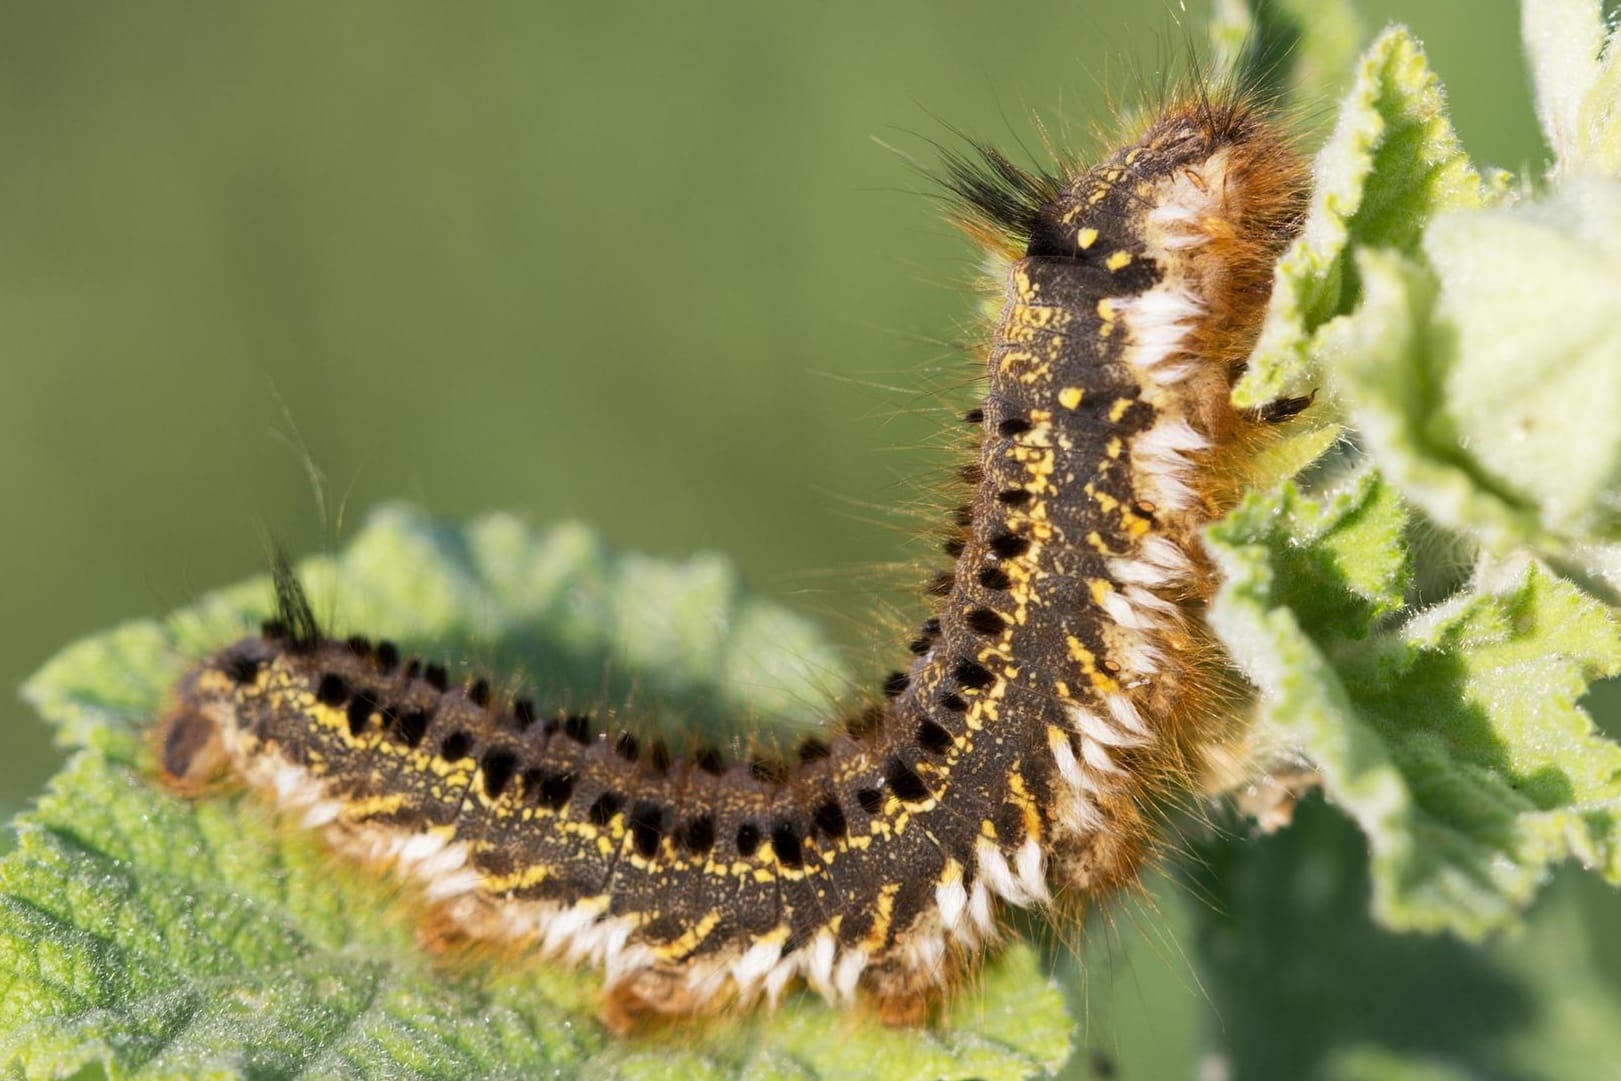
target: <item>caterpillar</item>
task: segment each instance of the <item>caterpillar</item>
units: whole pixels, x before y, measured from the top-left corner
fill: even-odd
[[[507,945],[603,970],[602,1020],[620,1032],[658,1015],[688,1015],[778,998],[798,981],[838,1004],[869,999],[888,1023],[921,1023],[938,995],[998,945],[1006,909],[1079,904],[1131,886],[1154,850],[1165,803],[1190,785],[1229,726],[1227,670],[1202,618],[1215,584],[1199,531],[1237,498],[1236,464],[1305,400],[1242,414],[1228,401],[1269,297],[1273,264],[1301,226],[1309,172],[1274,113],[1241,90],[1183,95],[1094,166],[1030,171],[985,148],[947,158],[945,183],[958,199],[960,223],[999,267],[1002,307],[983,355],[984,401],[965,416],[978,435],[963,474],[973,493],[953,519],[950,568],[925,586],[935,610],[909,645],[912,659],[849,718],[808,739],[785,761],[729,761],[712,750],[678,756],[593,720],[495,696],[484,678],[453,686],[444,667],[403,656],[391,642],[327,636],[286,564],[275,567],[278,617],[185,674],[155,735],[163,778],[187,794],[229,775],[266,794],[344,854],[418,881],[444,937]]]

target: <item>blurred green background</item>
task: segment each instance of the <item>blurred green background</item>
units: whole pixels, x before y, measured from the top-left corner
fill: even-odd
[[[860,658],[873,570],[917,554],[902,507],[927,500],[950,459],[947,418],[972,370],[955,344],[972,314],[973,253],[944,223],[909,155],[930,163],[955,129],[1003,143],[1030,141],[1029,112],[1085,133],[1107,84],[1122,92],[1202,30],[1203,6],[1085,0],[997,3],[424,4],[344,3],[79,5],[0,3],[0,461],[0,576],[10,617],[0,631],[0,683],[12,688],[64,642],[129,617],[158,613],[261,569],[266,535],[301,553],[335,545],[366,507],[403,496],[443,516],[506,507],[540,521],[578,515],[626,546],[678,556],[708,546],[731,553],[755,589],[825,617]],[[1163,912],[1123,918],[1093,946],[1086,1039],[1128,1079],[1187,1075],[1205,993],[1177,935],[1188,919],[1187,887],[1164,891]],[[1417,30],[1450,92],[1455,123],[1477,159],[1517,169],[1540,159],[1510,0],[1370,0],[1360,5],[1370,30],[1395,17]],[[0,809],[13,810],[39,790],[58,761],[43,726],[12,699],[0,767]],[[1570,903],[1621,922],[1610,894],[1575,885]],[[328,521],[321,520],[304,452],[327,479]]]

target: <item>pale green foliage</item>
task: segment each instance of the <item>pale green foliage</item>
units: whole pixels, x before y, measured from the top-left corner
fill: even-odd
[[[1281,744],[1303,748],[1322,774],[1325,792],[1363,827],[1371,844],[1374,914],[1392,928],[1451,931],[1474,938],[1512,925],[1554,863],[1574,856],[1612,881],[1621,881],[1621,840],[1615,815],[1621,796],[1621,748],[1598,735],[1575,702],[1591,680],[1621,672],[1621,638],[1605,607],[1529,562],[1482,567],[1473,583],[1440,604],[1394,618],[1408,584],[1406,510],[1378,474],[1364,474],[1330,497],[1308,501],[1291,487],[1249,500],[1210,534],[1225,580],[1214,616],[1216,628],[1264,694],[1266,727]]]
[[[1605,43],[1596,1],[1530,0],[1523,14],[1540,115],[1555,162],[1548,178],[1489,174],[1470,163],[1446,118],[1444,95],[1415,41],[1401,28],[1386,30],[1365,54],[1316,167],[1316,190],[1304,235],[1282,261],[1261,342],[1236,399],[1245,405],[1315,391],[1319,425],[1344,424],[1348,440],[1298,480],[1252,493],[1207,539],[1225,578],[1212,622],[1257,689],[1256,762],[1316,769],[1326,801],[1356,823],[1360,837],[1311,800],[1289,830],[1258,848],[1210,842],[1191,876],[1212,902],[1199,936],[1222,1035],[1214,1041],[1240,1076],[1346,1080],[1599,1077],[1616,1058],[1615,993],[1574,906],[1570,877],[1527,929],[1525,912],[1563,864],[1621,882],[1621,747],[1603,735],[1578,703],[1593,681],[1621,672],[1621,637],[1612,608],[1621,569],[1615,535],[1621,499],[1621,323],[1618,318],[1617,52]],[[1416,939],[1387,931],[1449,932],[1451,937]],[[1491,951],[1459,945],[1493,936]],[[1528,936],[1505,947],[1502,931]]]
[[[1522,31],[1532,68],[1536,110],[1546,138],[1555,155],[1555,171],[1566,174],[1584,169],[1612,175],[1621,172],[1621,48],[1617,48],[1618,32],[1612,30],[1606,40],[1601,0],[1526,0],[1522,5]]]
[[[1442,92],[1418,45],[1402,27],[1385,30],[1358,63],[1353,87],[1341,107],[1333,133],[1316,159],[1311,210],[1302,234],[1280,262],[1270,309],[1248,374],[1235,393],[1236,403],[1252,407],[1285,395],[1311,392],[1322,368],[1339,350],[1336,319],[1354,309],[1362,294],[1351,253],[1363,246],[1391,247],[1404,252],[1415,247],[1429,218],[1440,209],[1479,206],[1485,197],[1481,178],[1466,157],[1445,114]]]
[[[1479,212],[1443,214],[1430,225],[1417,260],[1383,249],[1362,253],[1358,266],[1365,285],[1365,304],[1349,323],[1346,351],[1334,372],[1349,413],[1379,464],[1438,522],[1471,532],[1497,550],[1530,544],[1559,556],[1573,543],[1614,541],[1621,526],[1621,427],[1614,420],[1621,405],[1621,327],[1615,317],[1617,296],[1621,296],[1621,180],[1580,173],[1543,197]]]
[[[1023,1078],[1059,1064],[1068,1054],[1071,1023],[1060,995],[1026,946],[1011,949],[951,1003],[945,1023],[929,1032],[895,1031],[799,995],[775,1013],[683,1027],[627,1042],[611,1038],[592,1018],[597,975],[520,962],[437,964],[412,943],[411,903],[397,886],[333,862],[313,835],[281,826],[256,798],[180,800],[153,786],[141,739],[189,654],[230,642],[266,613],[270,591],[261,580],[213,595],[162,622],[136,622],[69,648],[28,684],[27,694],[80,752],[36,808],[19,819],[19,846],[0,865],[0,1062],[28,1077],[53,1077],[95,1060],[129,1077],[283,1077],[302,1076],[702,1078]],[[811,712],[839,684],[837,656],[798,618],[741,595],[729,564],[707,556],[679,565],[609,552],[588,530],[569,524],[540,533],[503,514],[445,527],[404,509],[384,509],[335,560],[313,560],[302,568],[316,598],[341,598],[338,626],[397,626],[404,647],[463,643],[465,660],[526,654],[538,686],[576,696],[601,694],[601,672],[611,671],[673,709],[784,724]]]
[[[1390,927],[1451,931],[1473,938],[1514,925],[1553,863],[1573,857],[1615,882],[1621,875],[1612,815],[1621,797],[1621,749],[1598,734],[1576,702],[1590,681],[1621,671],[1621,640],[1607,607],[1539,564],[1526,545],[1567,562],[1613,538],[1621,491],[1621,332],[1614,298],[1621,294],[1621,182],[1585,171],[1532,198],[1481,180],[1446,120],[1442,91],[1414,40],[1400,27],[1385,31],[1368,50],[1316,166],[1316,190],[1303,235],[1281,263],[1262,339],[1237,398],[1247,403],[1316,390],[1377,467],[1347,476],[1351,454],[1313,480],[1323,493],[1307,498],[1290,485],[1254,495],[1209,534],[1225,580],[1213,622],[1262,695],[1263,732],[1319,768],[1327,796],[1354,816],[1370,839],[1374,913]],[[1567,170],[1585,159],[1559,149],[1589,145],[1571,134],[1601,88],[1598,29],[1575,16],[1582,3],[1529,6],[1547,135]],[[1415,566],[1415,544],[1437,524],[1455,532]],[[1483,550],[1466,582],[1455,571]]]

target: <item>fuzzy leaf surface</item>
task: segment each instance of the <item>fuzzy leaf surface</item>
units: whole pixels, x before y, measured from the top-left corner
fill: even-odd
[[[1263,693],[1267,726],[1317,764],[1328,797],[1354,818],[1369,838],[1374,915],[1392,929],[1449,930],[1471,940],[1513,926],[1556,864],[1572,858],[1612,883],[1621,881],[1621,747],[1603,737],[1577,703],[1591,681],[1621,672],[1621,636],[1609,610],[1527,558],[1478,571],[1475,580],[1438,605],[1413,611],[1400,609],[1409,579],[1408,511],[1388,483],[1370,471],[1332,495],[1310,500],[1289,485],[1269,495],[1254,495],[1208,534],[1225,578],[1212,618],[1223,639]]]
[[[1350,91],[1341,103],[1334,129],[1315,161],[1313,195],[1304,229],[1277,266],[1270,305],[1248,372],[1234,392],[1235,403],[1246,408],[1319,389],[1320,370],[1335,357],[1336,320],[1358,306],[1362,292],[1353,253],[1365,245],[1413,251],[1429,219],[1440,209],[1480,206],[1489,194],[1464,152],[1446,115],[1443,92],[1418,43],[1404,27],[1394,26],[1383,32],[1360,58]]]
[[[1335,369],[1347,409],[1376,460],[1407,495],[1440,523],[1476,536],[1498,551],[1529,544],[1558,555],[1572,544],[1609,544],[1621,538],[1621,425],[1621,329],[1615,318],[1615,297],[1621,294],[1621,180],[1586,173],[1563,182],[1537,202],[1439,215],[1424,237],[1421,261],[1388,250],[1364,252],[1358,263],[1365,286],[1364,306],[1347,321],[1347,348]]]
[[[1536,110],[1547,144],[1554,153],[1554,175],[1568,175],[1585,170],[1611,175],[1621,172],[1621,49],[1616,48],[1621,35],[1613,28],[1607,33],[1601,0],[1526,0],[1521,6],[1522,33],[1530,65]]]

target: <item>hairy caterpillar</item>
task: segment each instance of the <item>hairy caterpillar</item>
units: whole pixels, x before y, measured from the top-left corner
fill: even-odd
[[[1207,748],[1223,734],[1220,655],[1201,622],[1213,586],[1198,531],[1234,499],[1233,466],[1268,424],[1305,404],[1285,401],[1262,417],[1235,413],[1228,393],[1253,341],[1277,257],[1298,228],[1306,197],[1306,168],[1268,111],[1239,93],[1210,93],[1175,102],[1099,165],[1057,177],[1027,173],[992,152],[947,163],[969,233],[1005,263],[1004,303],[985,357],[986,399],[966,418],[981,430],[976,458],[962,471],[974,493],[956,517],[952,567],[926,587],[938,607],[909,646],[914,657],[856,717],[803,744],[793,762],[728,762],[707,751],[679,758],[580,716],[494,698],[487,680],[452,687],[444,668],[402,657],[391,643],[325,637],[291,573],[277,569],[280,618],[187,673],[158,736],[164,773],[184,790],[228,770],[325,833],[339,851],[416,877],[450,932],[603,967],[605,1021],[623,1030],[644,1014],[689,1014],[777,996],[799,979],[834,1002],[872,996],[886,1021],[920,1021],[932,997],[998,941],[1000,910],[1101,896],[1132,883],[1155,843],[1155,807],[1199,772]]]

